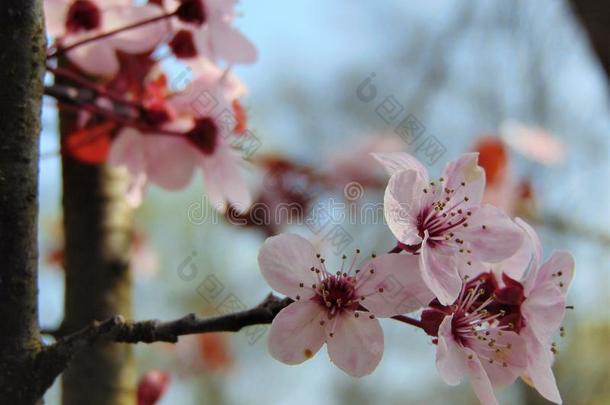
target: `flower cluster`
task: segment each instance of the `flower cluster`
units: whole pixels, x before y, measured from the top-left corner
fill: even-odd
[[[375,155],[391,176],[384,196],[384,211],[388,225],[397,240],[397,245],[387,253],[362,263],[358,261],[359,250],[353,260],[343,256],[343,264],[337,272],[328,271],[324,260],[306,240],[296,235],[284,234],[267,239],[259,254],[259,263],[262,274],[272,288],[294,300],[274,318],[268,340],[270,354],[286,364],[298,364],[310,358],[326,343],[331,361],[351,376],[360,377],[371,373],[380,362],[384,346],[383,333],[377,318],[392,318],[421,328],[437,347],[436,366],[446,384],[455,385],[467,377],[482,404],[496,404],[494,388],[512,383],[520,376],[551,402],[562,403],[552,371],[553,355],[557,350],[553,337],[560,331],[566,308],[566,295],[574,273],[574,260],[568,252],[556,252],[543,264],[541,243],[534,229],[519,218],[513,220],[497,208],[481,203],[485,182],[485,171],[478,165],[476,153],[466,154],[447,165],[440,178],[431,180],[422,164],[407,153],[381,153]],[[420,320],[404,314],[422,309]]]
[[[61,110],[75,110],[76,117],[73,130],[63,142],[63,152],[84,162],[96,164],[104,162],[126,167],[130,174],[128,200],[134,205],[139,204],[147,184],[152,183],[169,190],[181,189],[188,184],[197,168],[202,168],[207,192],[215,207],[224,212],[229,203],[244,210],[251,204],[250,193],[239,173],[239,158],[230,141],[231,137],[242,137],[247,128],[245,111],[238,100],[247,92],[244,86],[229,70],[232,64],[253,63],[257,57],[256,48],[233,26],[236,0],[177,0],[151,1],[145,4],[124,0],[44,0],[48,32],[55,40],[47,55],[47,69],[55,76],[55,84],[48,94],[58,99]],[[170,85],[161,63],[170,56],[191,76],[188,87]]]

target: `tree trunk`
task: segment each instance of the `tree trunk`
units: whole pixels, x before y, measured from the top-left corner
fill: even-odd
[[[127,184],[126,173],[104,165],[91,165],[82,163],[64,154],[62,159],[63,169],[63,201],[65,236],[65,269],[66,273],[65,314],[62,332],[73,332],[89,324],[94,320],[102,320],[120,314],[132,319],[132,281],[128,266],[132,235],[132,210],[126,205],[124,196]],[[74,357],[63,375],[63,405],[130,405],[135,403],[135,373],[131,345],[107,343],[100,343]],[[75,118],[71,112],[61,112],[60,117],[60,131],[63,139],[73,129]]]
[[[36,0],[3,0],[0,9],[0,121],[0,224],[0,318],[2,324],[0,335],[0,404],[28,404],[37,402],[38,387],[34,387],[33,364],[40,347],[38,321],[37,294],[37,252],[38,171],[40,115],[45,55],[45,38],[41,2]]]

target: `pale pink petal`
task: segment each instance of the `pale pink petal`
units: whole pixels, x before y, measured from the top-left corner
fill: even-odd
[[[70,61],[89,74],[106,77],[113,77],[119,72],[119,62],[115,52],[108,41],[96,41],[89,44],[79,46],[69,51],[67,55]]]
[[[470,382],[475,393],[482,405],[497,405],[498,403],[496,398],[490,381],[483,367],[479,358],[474,351],[468,348],[464,348],[464,354],[466,359],[467,371],[470,378]]]
[[[474,257],[482,261],[489,262],[497,262],[512,256],[522,244],[523,236],[522,231],[505,213],[494,207],[489,205],[485,205],[479,208],[472,209],[472,216],[468,219],[466,227],[461,227],[455,230],[455,234],[466,242]]]
[[[151,50],[157,46],[168,32],[169,28],[167,21],[159,21],[159,22],[148,24],[138,28],[128,30],[112,36],[109,40],[114,48],[130,53],[143,53]],[[163,11],[160,7],[153,5],[145,5],[137,7],[119,7],[108,10],[104,15],[104,31],[111,31],[115,29],[123,27],[161,15]]]
[[[130,207],[135,208],[139,207],[141,204],[148,185],[148,179],[145,172],[141,172],[134,175],[130,175],[130,180],[128,186],[127,192],[125,197],[127,202]]]
[[[550,282],[554,284],[559,288],[563,295],[566,295],[574,275],[575,263],[573,256],[568,251],[555,251],[552,255],[540,268],[536,278],[535,285],[540,285],[547,282]]]
[[[417,226],[417,216],[420,210],[423,192],[422,189],[426,187],[425,181],[415,170],[406,170],[395,173],[390,179],[385,191],[384,200],[384,213],[388,226],[396,238],[401,242],[408,245],[415,245],[421,243],[421,238]]]
[[[281,310],[273,320],[269,333],[268,340],[268,345],[269,351],[272,357],[284,363],[292,365],[301,363],[310,358],[319,351],[325,340],[325,328],[320,324],[325,318],[325,313],[324,308],[317,303],[312,301],[300,301],[291,304]]]
[[[562,400],[557,385],[554,375],[551,368],[553,361],[552,353],[550,349],[550,345],[544,345],[539,341],[529,328],[526,327],[521,333],[526,341],[527,345],[528,363],[524,379],[529,380],[539,393],[548,400],[557,404],[561,404]]]
[[[317,280],[314,274],[310,269],[314,267],[319,268],[319,262],[316,257],[316,252],[310,242],[300,236],[292,234],[282,234],[268,238],[265,242],[258,255],[258,262],[263,276],[270,286],[275,290],[292,298],[300,295],[302,299],[311,297],[314,293],[311,287]],[[305,287],[299,287],[302,282]]]
[[[48,34],[56,39],[60,36],[64,34],[66,30],[65,23],[68,4],[68,0],[44,0],[43,3],[46,29]]]
[[[361,304],[377,317],[389,317],[414,311],[427,305],[435,297],[423,281],[419,267],[419,261],[416,256],[403,254],[384,254],[373,259],[363,266],[358,276],[357,291],[358,296],[367,296]]]
[[[538,127],[527,126],[515,121],[509,121],[501,125],[500,132],[503,140],[511,147],[533,161],[546,165],[554,165],[562,162],[565,158],[565,147],[560,141],[545,129]]]
[[[469,153],[461,155],[458,159],[447,163],[442,175],[444,181],[443,188],[448,188],[454,190],[451,197],[452,201],[461,201],[460,208],[466,208],[480,204],[485,187],[485,172],[483,168],[478,165],[478,153]]]
[[[131,207],[137,207],[141,204],[148,181],[146,170],[146,166],[145,157],[143,151],[143,136],[137,130],[130,128],[125,128],[120,131],[112,142],[107,160],[110,165],[126,167],[130,178],[126,195],[126,200]]]
[[[559,287],[551,283],[543,283],[532,290],[523,303],[521,309],[527,325],[531,328],[533,333],[542,341],[549,341],[559,328],[565,314],[565,297],[559,289]]]
[[[190,183],[195,169],[199,152],[191,146],[185,139],[175,136],[147,134],[143,136],[143,146],[147,165],[146,170],[149,177],[150,181],[167,190],[178,190],[184,188]]]
[[[426,169],[416,158],[409,154],[404,152],[387,152],[385,153],[372,153],[372,156],[378,161],[379,161],[388,173],[391,176],[398,172],[405,170],[414,170],[419,173],[426,184],[428,181],[428,174]]]
[[[523,237],[521,245],[517,251],[509,258],[497,263],[491,265],[492,270],[497,277],[501,277],[502,273],[506,274],[514,280],[519,280],[523,279],[525,275],[537,270],[540,262],[541,250],[541,246],[539,238],[533,228],[519,218],[514,221],[523,229]],[[527,273],[529,268],[529,273]]]
[[[381,327],[377,319],[372,319],[367,312],[358,312],[358,318],[354,313],[348,312],[341,315],[336,319],[327,322],[327,344],[329,357],[333,363],[348,374],[354,377],[362,377],[373,372],[381,360],[384,348],[384,339]],[[330,338],[330,333],[334,334]]]
[[[458,296],[462,285],[462,281],[458,273],[458,270],[453,256],[445,255],[441,254],[428,244],[428,235],[427,230],[422,244],[420,256],[420,267],[422,274],[422,278],[428,287],[443,305],[449,305],[454,303]]]
[[[504,331],[502,335],[494,335],[495,343],[493,348],[489,348],[489,341],[477,341],[473,343],[472,349],[480,355],[485,355],[485,357],[492,357],[491,353],[499,348],[502,352],[493,354],[494,362],[483,361],[482,364],[493,387],[506,386],[513,383],[527,366],[527,354],[525,342],[521,336],[514,332],[508,331]]]
[[[210,22],[210,39],[213,57],[224,60],[229,63],[249,64],[257,61],[257,49],[239,30],[223,22]]]
[[[465,372],[465,365],[463,355],[461,349],[456,341],[452,332],[452,324],[453,316],[447,316],[441,323],[438,332],[438,344],[436,354],[436,366],[442,379],[449,385],[454,386],[459,384],[463,379]]]
[[[219,146],[212,156],[203,156],[200,160],[204,174],[204,179],[207,193],[215,208],[222,212],[226,210],[228,201],[237,212],[246,212],[252,203],[252,198],[245,181],[239,172],[238,162],[239,156],[227,146]]]

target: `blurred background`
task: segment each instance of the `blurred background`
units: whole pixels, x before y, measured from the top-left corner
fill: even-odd
[[[566,314],[564,337],[556,337],[559,349],[555,371],[565,404],[610,404],[610,272],[609,148],[610,118],[607,76],[571,4],[565,1],[467,1],[387,2],[300,0],[288,2],[244,0],[238,25],[259,49],[259,62],[235,70],[250,89],[244,101],[251,129],[261,144],[242,161],[252,191],[262,201],[296,201],[310,208],[331,201],[347,203],[346,207],[381,204],[386,177],[365,154],[375,150],[400,150],[413,152],[438,176],[445,162],[467,151],[478,150],[490,184],[485,199],[534,224],[542,237],[546,258],[555,249],[569,249],[575,256],[578,270],[568,299],[575,308]],[[189,312],[213,315],[258,304],[270,290],[260,275],[255,257],[266,236],[279,231],[295,231],[316,242],[332,265],[359,248],[366,253],[387,251],[395,242],[380,216],[333,219],[331,226],[312,225],[303,220],[275,226],[239,226],[208,207],[200,174],[186,190],[172,194],[153,187],[136,214],[137,237],[132,261],[135,280],[135,319],[171,319]],[[182,338],[177,345],[137,345],[138,375],[157,368],[170,373],[172,382],[159,404],[464,404],[477,403],[467,383],[451,389],[437,375],[434,362],[435,347],[422,331],[385,319],[386,350],[381,364],[371,376],[355,381],[329,363],[325,349],[301,366],[288,367],[268,356],[265,339],[267,327],[253,327],[239,333]],[[45,104],[41,170],[41,238],[40,315],[43,328],[56,328],[62,319],[63,295],[60,163],[55,106]],[[499,391],[500,404],[545,404],[544,399],[522,382]],[[58,383],[47,395],[48,404],[60,403]],[[182,70],[169,67],[176,79]],[[338,243],[335,234],[339,228],[343,234]]]

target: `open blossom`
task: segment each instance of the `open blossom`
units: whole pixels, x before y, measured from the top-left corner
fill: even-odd
[[[413,256],[388,254],[374,258],[358,270],[354,269],[357,255],[348,267],[344,263],[337,273],[328,272],[324,261],[309,242],[300,236],[289,234],[283,234],[267,239],[260,252],[258,260],[262,274],[273,289],[296,300],[278,313],[273,321],[268,339],[269,351],[274,358],[287,364],[298,364],[312,357],[326,343],[331,361],[349,375],[360,377],[371,373],[381,360],[384,346],[383,333],[377,317],[389,317],[418,309],[432,297],[416,270],[417,261]],[[401,288],[391,288],[397,285]]]
[[[196,61],[204,58],[216,62],[223,60],[230,64],[241,64],[254,63],[257,58],[257,51],[253,44],[238,30],[232,25],[235,14],[233,10],[237,0],[170,0],[167,7],[171,10],[178,10],[177,18],[172,21],[174,35],[169,44],[175,55],[180,59]]]
[[[212,205],[223,213],[230,202],[238,211],[245,211],[251,204],[251,197],[245,182],[240,174],[238,165],[240,158],[230,145],[229,138],[235,127],[220,120],[228,113],[232,117],[231,100],[242,92],[234,77],[223,75],[221,71],[216,71],[212,75],[200,78],[191,87],[159,104],[157,108],[165,113],[158,132],[144,133],[136,129],[128,128],[121,130],[112,144],[109,156],[109,163],[126,167],[131,174],[131,183],[127,197],[132,204],[137,205],[141,200],[143,192],[149,182],[169,190],[176,190],[188,185],[196,168],[203,169],[205,186]]]
[[[373,154],[384,166],[391,176],[384,196],[384,214],[389,227],[399,242],[399,247],[408,252],[418,254],[423,279],[442,304],[451,304],[456,300],[462,285],[460,270],[484,262],[498,262],[512,255],[522,243],[522,232],[505,213],[490,205],[480,205],[485,185],[485,173],[477,164],[477,153],[468,153],[447,164],[441,177],[436,180],[430,180],[426,170],[420,162],[407,153]]]
[[[534,230],[523,221],[517,220],[525,235],[523,244],[514,256],[499,264],[489,265],[489,269],[476,274],[465,284],[464,291],[452,306],[443,306],[436,299],[422,314],[422,322],[427,333],[438,339],[437,364],[442,377],[450,384],[458,383],[460,379],[451,377],[451,369],[461,377],[465,372],[470,375],[475,391],[483,404],[495,404],[492,387],[509,384],[520,375],[547,399],[556,403],[562,403],[552,371],[553,355],[556,351],[552,338],[560,330],[566,307],[566,294],[573,275],[574,263],[572,256],[566,252],[555,252],[544,264],[540,265],[542,253],[539,240]],[[478,358],[486,360],[481,362],[485,375],[473,360],[478,348],[487,350],[483,343],[489,348],[501,348],[496,353],[500,355],[503,373],[492,367],[498,364],[498,359],[489,356],[490,352],[483,357],[478,352]],[[458,350],[461,356],[450,357],[449,348]],[[470,363],[463,362],[465,352]],[[510,345],[511,351],[503,350]]]
[[[162,15],[163,9],[153,4],[134,6],[130,0],[45,0],[44,5],[48,33],[56,39],[57,45],[64,47],[149,19]],[[67,56],[71,62],[87,73],[108,77],[116,75],[121,67],[116,51],[120,51],[132,54],[144,53],[150,51],[159,44],[167,30],[166,24],[162,22],[155,22],[86,43],[68,51]]]
[[[456,302],[449,306],[440,306],[437,301],[434,309],[426,310],[421,316],[426,325],[428,333],[437,337],[437,347],[436,364],[440,375],[447,384],[456,385],[467,375],[474,390],[482,405],[497,404],[493,390],[496,387],[510,384],[516,380],[525,369],[527,362],[527,355],[524,339],[505,324],[500,321],[502,314],[491,310],[494,304],[493,290],[489,289],[488,281],[483,278],[465,284]]]

